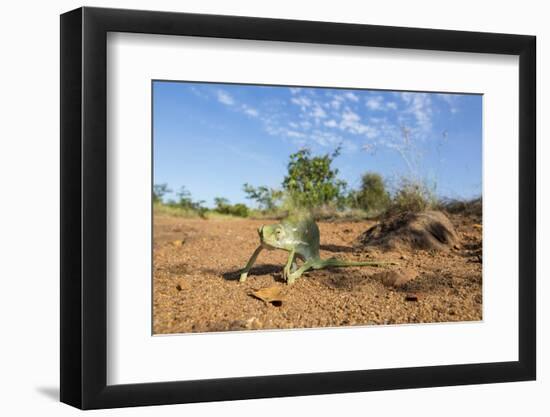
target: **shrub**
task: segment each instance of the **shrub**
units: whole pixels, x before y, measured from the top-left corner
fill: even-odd
[[[202,218],[207,210],[204,206],[204,200],[196,201],[192,200],[191,193],[187,190],[185,186],[182,186],[177,194],[179,200],[175,202],[169,202],[168,205],[175,205],[186,210],[190,211],[194,211],[198,213]]]
[[[332,154],[328,154],[321,156],[312,156],[310,149],[302,149],[295,153],[290,155],[290,160],[287,167],[288,171],[283,181],[283,187],[295,206],[300,207],[315,207],[340,201],[344,194],[346,187],[345,181],[337,179],[338,169],[330,167],[333,161],[340,153],[340,148],[337,148]]]
[[[375,212],[378,213],[384,212],[388,207],[390,203],[390,195],[386,190],[384,182],[380,174],[374,173],[367,173],[362,176],[360,190],[354,193],[353,198],[355,199],[355,203],[357,207],[371,213]]]
[[[221,214],[223,214],[241,217],[248,217],[249,213],[249,210],[247,206],[239,203],[234,205],[230,204],[228,199],[220,197],[217,197],[214,199],[216,207],[215,211]]]
[[[388,214],[393,214],[403,212],[420,212],[435,206],[436,200],[433,192],[424,182],[406,179],[402,179],[399,187],[396,191],[387,210]]]
[[[243,204],[239,203],[232,206],[231,207],[229,214],[240,217],[248,217],[249,213],[249,210],[247,206]]]

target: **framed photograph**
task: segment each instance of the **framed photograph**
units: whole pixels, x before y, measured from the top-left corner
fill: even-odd
[[[61,401],[82,409],[182,403],[533,380],[536,376],[536,254],[535,36],[225,16],[84,7],[61,15]]]

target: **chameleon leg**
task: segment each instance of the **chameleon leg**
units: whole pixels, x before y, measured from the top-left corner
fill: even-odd
[[[283,277],[286,281],[291,272],[291,267],[296,264],[295,263],[295,249],[292,249],[289,254],[289,256],[286,264],[283,270]]]
[[[313,267],[314,263],[313,261],[306,261],[302,266],[295,271],[289,274],[287,278],[287,284],[292,285],[297,278],[298,278],[305,272],[311,268]]]
[[[262,250],[263,249],[262,245],[261,245],[256,248],[256,249],[249,260],[245,267],[241,270],[240,278],[239,281],[243,283],[246,279],[249,271],[255,262],[259,254]]]

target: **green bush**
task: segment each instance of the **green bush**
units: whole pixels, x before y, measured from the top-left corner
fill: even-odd
[[[385,211],[388,207],[391,201],[390,196],[386,189],[383,179],[379,174],[370,172],[363,175],[361,181],[361,188],[352,195],[355,201],[355,205],[359,208],[371,213],[380,213]]]
[[[204,201],[202,200],[198,201],[194,201],[191,197],[190,193],[185,186],[182,186],[177,194],[178,198],[177,202],[169,202],[168,205],[176,206],[188,211],[193,211],[197,212],[199,216],[203,217],[208,209],[204,205]]]
[[[246,205],[239,203],[234,205],[230,204],[228,199],[220,197],[216,197],[214,200],[216,205],[215,211],[222,214],[230,215],[240,217],[248,217],[249,213],[249,209]]]
[[[312,156],[310,149],[302,149],[295,153],[290,155],[290,160],[287,167],[288,172],[283,181],[283,188],[296,207],[307,207],[305,208],[317,207],[341,201],[346,188],[346,182],[337,178],[338,173],[338,169],[331,167],[332,162],[340,154],[340,148],[338,148],[331,154],[326,154],[322,156]]]
[[[166,184],[156,184],[153,188],[153,204],[155,214],[162,215],[170,215],[180,217],[204,217],[208,209],[203,206],[204,201],[194,201],[191,197],[190,193],[183,185],[177,195],[178,199],[169,199],[168,201],[164,201],[164,196],[171,191]]]

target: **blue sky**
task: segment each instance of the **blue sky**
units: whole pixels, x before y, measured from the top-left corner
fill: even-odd
[[[227,197],[232,203],[250,203],[241,189],[244,183],[279,188],[285,174],[289,155],[304,147],[310,148],[314,154],[330,153],[340,144],[343,153],[333,162],[350,188],[359,187],[361,174],[368,171],[379,172],[391,186],[397,184],[401,177],[422,179],[433,185],[438,196],[453,198],[470,198],[480,196],[482,188],[482,95],[472,95],[344,89],[292,87],[153,81],[153,110],[154,184],[167,183],[174,192],[184,185],[195,200],[203,200],[211,207],[215,196]]]

